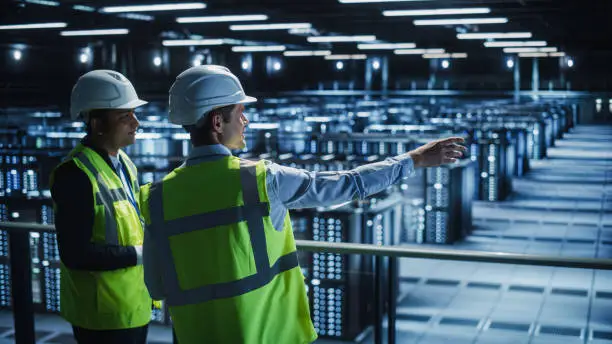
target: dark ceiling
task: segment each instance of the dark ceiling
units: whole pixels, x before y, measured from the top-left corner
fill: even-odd
[[[501,54],[501,48],[483,48],[481,40],[460,40],[456,38],[457,31],[474,32],[494,32],[527,31],[533,33],[533,40],[545,40],[551,46],[570,55],[587,53],[608,52],[612,46],[610,38],[612,24],[609,18],[612,11],[612,0],[456,0],[410,1],[386,3],[343,4],[335,0],[205,0],[207,9],[140,13],[155,17],[153,21],[146,21],[121,18],[114,14],[78,11],[73,9],[73,5],[85,5],[98,9],[104,6],[154,4],[164,1],[125,1],[57,0],[60,6],[47,6],[23,1],[8,1],[8,8],[2,10],[0,25],[60,21],[68,23],[68,29],[128,28],[131,32],[126,36],[60,37],[58,29],[32,30],[12,30],[2,31],[1,43],[8,44],[22,43],[35,46],[76,47],[94,41],[128,41],[137,44],[160,45],[162,37],[188,38],[192,35],[214,38],[227,38],[269,44],[284,44],[290,49],[310,49],[323,48],[342,53],[358,52],[355,43],[336,43],[332,45],[308,43],[305,36],[289,34],[287,30],[263,31],[229,31],[229,24],[242,24],[304,22],[311,23],[318,34],[376,35],[378,42],[415,42],[418,48],[443,48],[450,52],[466,52],[470,54]],[[384,17],[381,10],[400,9],[429,9],[459,7],[491,7],[491,14],[473,15],[469,17],[508,17],[509,23],[459,27],[429,26],[414,26],[413,19],[429,19],[433,17]],[[217,23],[178,24],[175,18],[186,16],[224,15],[229,14],[265,14],[270,18],[265,22]]]

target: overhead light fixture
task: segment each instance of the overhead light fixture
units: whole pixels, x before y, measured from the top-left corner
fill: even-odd
[[[450,61],[445,59],[441,63],[441,67],[444,69],[448,69],[450,66]]]
[[[380,61],[377,59],[372,62],[372,66],[374,70],[379,70],[380,68]]]
[[[397,49],[399,50],[394,50],[394,54],[399,55],[413,55],[432,54],[436,54],[445,53],[445,49]]]
[[[268,46],[235,46],[230,49],[234,52],[276,52],[283,51],[287,48],[283,45],[272,45]]]
[[[164,4],[144,5],[122,6],[116,6],[104,7],[99,11],[106,13],[138,12],[159,11],[185,10],[194,9],[202,9],[206,8],[206,4],[202,3],[173,3],[169,4]]]
[[[328,55],[324,57],[327,60],[363,60],[367,58],[368,57],[364,54],[360,54],[350,55],[345,54],[343,55]]]
[[[15,50],[14,49],[12,56],[13,54],[13,59],[16,61],[20,61],[22,57],[22,53],[21,50],[17,50],[19,49]]]
[[[307,41],[313,43],[339,42],[355,42],[372,41],[376,40],[376,36],[372,35],[356,35],[354,36],[315,36],[307,37]]]
[[[180,17],[175,20],[179,23],[213,23],[222,22],[245,21],[260,21],[269,19],[267,15],[258,14],[256,15],[233,15],[211,16],[187,17]]]
[[[567,61],[567,66],[570,68],[572,68],[574,65],[575,64],[573,59],[572,58],[568,58]]]
[[[532,38],[532,33],[528,32],[510,32],[506,33],[461,33],[457,34],[457,38],[465,40],[470,39],[527,39]]]
[[[556,52],[557,48],[553,47],[537,48],[531,48],[525,47],[523,48],[505,48],[503,49],[504,53],[521,53],[540,52]]]
[[[422,57],[426,59],[437,59],[441,58],[450,59],[463,59],[468,57],[468,53],[430,53],[426,54],[423,54]]]
[[[74,5],[71,7],[75,10],[87,12],[95,12],[96,10],[96,8],[90,6],[80,5]]]
[[[184,40],[163,40],[162,43],[163,46],[212,46],[225,44],[223,39],[186,39]]]
[[[451,58],[451,54],[449,53],[431,53],[429,54],[423,54],[422,57],[426,59],[430,59],[447,58]]]
[[[155,18],[153,16],[137,13],[123,13],[116,15],[119,17],[129,19],[145,21],[153,21]]]
[[[506,61],[506,65],[508,69],[512,69],[514,67],[515,63],[513,58],[507,58]]]
[[[286,51],[282,54],[287,57],[295,57],[314,56],[324,56],[331,55],[331,51],[327,50],[317,50],[313,51]]]
[[[49,23],[36,23],[26,24],[4,25],[0,25],[0,30],[9,30],[30,29],[38,29],[59,28],[63,28],[67,26],[67,24],[63,22],[53,22]]]
[[[426,1],[433,1],[431,0],[339,0],[339,3],[347,4],[362,3],[375,3],[394,2],[407,2]]]
[[[492,42],[485,42],[483,43],[485,47],[542,47],[547,45],[547,41],[494,41]]]
[[[342,70],[344,67],[344,63],[341,61],[337,61],[335,65],[336,69],[338,70]]]
[[[487,24],[503,24],[508,22],[508,18],[498,17],[492,18],[474,18],[452,19],[435,19],[415,20],[413,25],[420,26],[445,25],[464,25]]]
[[[564,52],[552,52],[554,53],[549,53],[549,56],[552,57],[562,57],[566,56],[566,53]]]
[[[129,33],[129,29],[98,29],[96,30],[81,30],[65,31],[61,31],[60,34],[62,36],[83,36],[106,35],[124,35]]]
[[[56,1],[42,0],[25,0],[26,3],[37,4],[39,5],[50,6],[56,7],[60,5],[60,3]]]
[[[162,62],[162,61],[161,57],[157,56],[155,56],[153,60],[153,62],[154,66],[158,67],[161,66]]]
[[[475,14],[486,14],[491,12],[490,8],[448,8],[444,9],[439,9],[417,10],[393,10],[383,11],[383,16],[423,16],[446,15]]]
[[[524,53],[519,53],[518,57],[548,57],[548,54],[546,53],[530,52],[526,52]]]
[[[276,24],[262,24],[240,25],[231,25],[229,30],[236,31],[263,30],[279,30],[302,29],[308,29],[312,27],[312,24],[308,23],[278,23]]]
[[[416,43],[365,43],[363,44],[358,44],[357,48],[360,50],[383,50],[404,49],[411,49],[416,47]]]
[[[87,53],[83,52],[82,52],[79,57],[79,61],[83,64],[87,63],[89,60],[89,55]]]

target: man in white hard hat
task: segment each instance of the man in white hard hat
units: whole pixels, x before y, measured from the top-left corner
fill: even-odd
[[[374,194],[412,174],[415,168],[433,166],[453,162],[463,154],[462,138],[450,138],[431,142],[411,152],[348,171],[332,172],[313,172],[281,166],[268,161],[250,162],[232,156],[231,150],[245,148],[244,132],[249,122],[243,113],[244,105],[257,100],[245,94],[239,80],[226,67],[206,65],[191,68],[179,75],[169,91],[169,122],[183,126],[190,134],[193,148],[184,164],[167,175],[163,180],[144,186],[141,190],[141,207],[146,224],[144,250],[145,282],[154,299],[165,299],[171,314],[179,343],[271,343],[295,344],[313,342],[317,336],[311,321],[303,274],[299,267],[288,209],[333,205]]]
[[[133,86],[122,74],[111,70],[94,70],[80,77],[72,90],[70,111],[72,120],[86,122],[87,135],[81,142],[51,174],[51,191],[54,204],[58,246],[61,260],[60,299],[61,314],[73,327],[74,337],[78,343],[146,343],[147,329],[151,316],[152,301],[144,283],[142,260],[143,227],[139,207],[139,188],[136,168],[129,157],[120,149],[134,143],[139,123],[134,114],[134,109],[148,102],[139,99]]]

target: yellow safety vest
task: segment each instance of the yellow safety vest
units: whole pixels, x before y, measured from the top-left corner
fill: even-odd
[[[162,283],[178,340],[182,344],[200,343],[241,344],[298,344],[314,342],[317,336],[311,321],[304,279],[298,264],[296,248],[290,218],[287,212],[282,230],[275,230],[270,218],[270,205],[266,188],[266,171],[263,161],[256,163],[230,156],[218,160],[176,169],[160,181],[141,188],[141,209],[162,265]]]
[[[109,271],[89,271],[68,269],[61,263],[60,268],[60,314],[73,325],[94,330],[123,329],[143,326],[150,322],[152,301],[144,283],[143,265]],[[88,176],[93,188],[94,202],[94,223],[91,241],[113,245],[132,246],[143,245],[143,232],[142,223],[137,212],[130,202],[119,177],[102,157],[92,149],[80,144],[69,155],[65,162],[72,161]],[[136,178],[137,174],[136,167],[124,152],[119,151],[120,158],[127,168],[137,203],[139,198],[139,186]],[[53,183],[56,167],[51,176],[51,183]]]

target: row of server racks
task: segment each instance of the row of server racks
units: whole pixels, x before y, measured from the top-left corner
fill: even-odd
[[[530,160],[546,158],[546,150],[575,123],[575,113],[565,108],[543,108],[537,105],[506,108],[503,113],[488,114],[486,108],[468,117],[469,111],[438,111],[418,120],[418,123],[368,123],[362,113],[356,124],[360,131],[346,131],[346,123],[305,111],[307,116],[300,120],[303,130],[288,130],[283,117],[275,118],[279,113],[294,115],[294,111],[278,105],[271,111],[259,113],[246,134],[248,150],[234,153],[246,159],[268,159],[283,165],[315,171],[345,170],[405,153],[435,138],[452,135],[464,137],[470,152],[457,164],[414,171],[415,175],[372,197],[333,207],[296,210],[291,214],[296,238],[326,242],[354,242],[381,245],[416,244],[451,244],[470,234],[472,219],[471,209],[473,200],[502,201],[512,190],[511,180],[527,172]],[[51,121],[45,125],[26,123],[24,127],[1,128],[0,193],[4,201],[0,204],[0,221],[15,221],[53,224],[53,205],[50,198],[48,177],[51,171],[83,136],[83,128]],[[374,260],[365,256],[299,252],[300,265],[305,276],[313,322],[320,337],[353,340],[373,323]],[[190,150],[188,136],[180,129],[162,122],[145,119],[136,144],[125,149],[139,168],[139,177],[142,184],[161,179],[168,172],[179,165]],[[38,313],[56,313],[60,312],[59,291],[59,255],[55,232],[30,232],[30,239],[33,300]],[[0,308],[11,309],[10,262],[7,231],[0,231]],[[171,320],[166,308],[153,310],[153,323],[170,325]],[[385,265],[382,275],[391,273]]]

